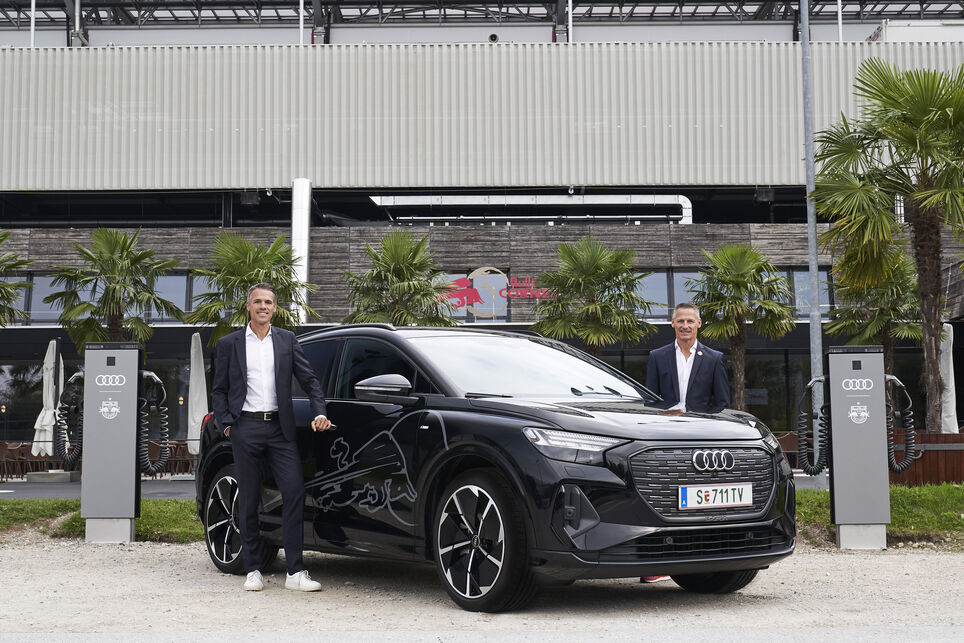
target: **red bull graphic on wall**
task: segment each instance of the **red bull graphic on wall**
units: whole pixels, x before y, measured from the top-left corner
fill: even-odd
[[[446,297],[454,308],[453,317],[462,321],[510,321],[510,302],[514,299],[537,299],[550,298],[555,296],[544,288],[536,288],[535,278],[530,276],[516,277],[509,277],[502,271],[492,266],[483,266],[466,274],[448,273],[451,288]]]
[[[473,286],[473,282],[468,278],[462,277],[451,282],[452,289],[446,298],[453,299],[452,306],[455,308],[460,308],[478,303],[484,303],[479,292]]]

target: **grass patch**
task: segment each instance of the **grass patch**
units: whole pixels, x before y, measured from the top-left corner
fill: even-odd
[[[202,541],[204,537],[202,526],[196,514],[196,503],[192,500],[154,499],[141,499],[141,516],[135,521],[135,540],[172,543],[188,543]],[[63,538],[83,538],[85,533],[85,522],[78,511],[72,514],[51,532],[51,536]]]
[[[926,485],[915,487],[890,485],[891,522],[887,527],[888,544],[911,542],[947,543],[956,548],[964,548],[964,485],[946,483],[938,485]],[[797,494],[797,510],[798,530],[802,538],[818,545],[833,544],[835,540],[835,529],[830,518],[830,493],[824,490],[798,489]]]
[[[135,540],[176,543],[190,543],[204,540],[203,529],[196,515],[196,503],[192,500],[175,500],[141,499],[141,516],[135,522]],[[17,499],[13,500],[0,500],[0,533],[22,526],[44,526],[52,520],[64,516],[68,516],[51,530],[50,535],[65,538],[83,538],[85,534],[85,521],[80,515],[80,499]]]
[[[80,499],[13,499],[9,500],[0,500],[0,532],[7,531],[15,527],[40,524],[74,511],[78,511],[80,507]]]
[[[887,527],[888,543],[917,542],[945,543],[956,549],[964,549],[964,485],[947,483],[917,487],[891,486],[891,524]],[[196,515],[194,500],[178,500],[142,499],[141,516],[135,523],[135,540],[174,543],[190,543],[204,540],[203,529]],[[51,530],[51,536],[67,538],[84,538],[85,522],[80,516],[80,501],[75,499],[27,499],[23,500],[0,500],[0,533],[25,525],[45,525],[53,519],[63,516],[68,516]],[[801,539],[816,545],[832,545],[835,541],[835,530],[830,517],[830,496],[827,490],[799,489],[796,496],[798,529]]]

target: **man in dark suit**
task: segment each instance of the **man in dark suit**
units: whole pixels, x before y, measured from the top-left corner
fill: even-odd
[[[671,323],[677,338],[673,343],[650,352],[647,368],[646,387],[662,397],[664,401],[654,404],[659,408],[667,409],[660,414],[679,415],[688,411],[708,413],[719,412],[729,405],[729,385],[721,353],[701,344],[697,340],[698,330],[702,324],[698,308],[693,303],[682,303],[676,306]],[[652,583],[670,579],[666,574],[641,577],[641,582]]]
[[[315,432],[330,429],[320,384],[292,331],[272,327],[270,321],[277,307],[275,290],[270,284],[260,283],[249,288],[246,306],[251,322],[243,329],[231,333],[218,341],[212,392],[212,404],[215,417],[231,440],[238,486],[239,529],[242,541],[242,555],[248,573],[244,585],[245,590],[260,591],[264,587],[260,567],[260,532],[258,510],[261,491],[263,465],[266,460],[282,495],[282,529],[287,571],[285,588],[303,591],[318,591],[322,585],[309,577],[302,560],[304,533],[303,519],[304,485],[297,443],[292,396],[292,374],[308,394],[315,417],[310,425]]]
[[[671,324],[677,337],[673,343],[650,352],[647,368],[646,387],[663,397],[663,401],[654,406],[670,410],[674,414],[687,412],[716,413],[727,407],[730,401],[729,385],[721,353],[697,342],[698,330],[702,324],[698,308],[691,303],[681,303],[675,309]]]

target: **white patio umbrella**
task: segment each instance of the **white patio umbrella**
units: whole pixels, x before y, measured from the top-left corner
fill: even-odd
[[[208,412],[207,395],[207,386],[200,333],[194,333],[191,340],[188,407],[188,416],[187,445],[189,453],[195,455],[199,454],[200,431],[202,421]]]
[[[43,407],[35,423],[35,431],[31,451],[34,456],[40,455],[47,456],[53,455],[53,431],[57,416],[58,401],[56,397],[57,393],[63,390],[64,378],[64,372],[62,360],[60,365],[57,384],[55,389],[54,371],[57,360],[57,340],[51,340],[48,345],[43,364]]]

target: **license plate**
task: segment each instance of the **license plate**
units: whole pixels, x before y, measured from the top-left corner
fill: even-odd
[[[679,486],[679,510],[728,507],[750,506],[753,504],[752,493],[752,483],[739,483],[735,484]]]

